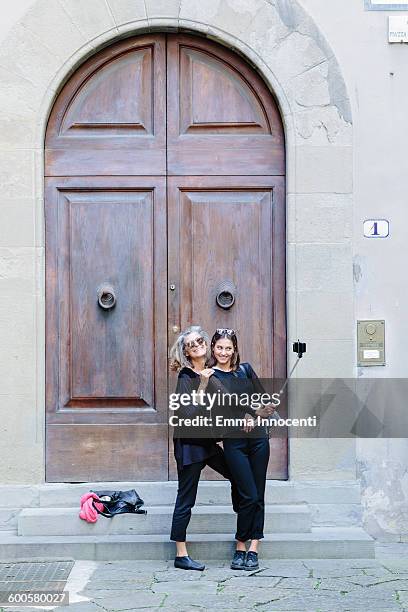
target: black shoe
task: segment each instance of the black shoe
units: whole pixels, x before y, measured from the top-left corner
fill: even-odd
[[[256,552],[252,551],[248,551],[246,555],[245,566],[244,564],[244,569],[250,571],[250,570],[254,570],[259,568],[258,558],[258,554]]]
[[[240,551],[236,550],[233,557],[230,567],[232,569],[241,570],[245,568],[246,552],[247,551]]]
[[[176,556],[174,562],[174,567],[181,569],[188,570],[193,570],[202,571],[205,569],[205,565],[197,562],[192,559],[188,556],[182,556],[180,557]]]

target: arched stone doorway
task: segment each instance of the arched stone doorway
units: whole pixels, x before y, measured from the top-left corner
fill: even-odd
[[[244,357],[265,377],[284,377],[286,372],[285,193],[285,149],[282,123],[275,100],[258,74],[238,56],[214,42],[190,35],[154,33],[121,41],[92,56],[71,77],[58,96],[50,116],[45,142],[46,278],[46,481],[164,480],[173,475],[172,465],[168,468],[167,395],[167,351],[179,329],[198,321],[211,333],[215,327],[232,327],[238,331]],[[269,477],[287,478],[287,440],[274,440]],[[238,298],[229,311],[216,305],[217,288],[224,279],[235,283]],[[112,294],[117,303],[109,309]],[[105,293],[98,303],[98,290]]]

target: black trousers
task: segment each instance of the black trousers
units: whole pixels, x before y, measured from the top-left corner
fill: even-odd
[[[237,520],[237,528],[235,539],[244,542],[248,540],[264,538],[264,500],[267,468],[270,454],[269,437],[255,438],[248,437],[246,438],[226,438],[223,442],[225,457],[237,486],[239,495],[239,504]]]
[[[202,469],[207,465],[226,478],[231,481],[231,494],[233,509],[237,513],[239,505],[239,497],[237,488],[232,479],[230,470],[225,459],[224,453],[220,446],[219,451],[214,455],[202,461],[185,466],[178,471],[178,491],[173,515],[170,539],[177,542],[184,542],[186,539],[186,532],[191,516],[191,510],[195,503],[199,481]]]

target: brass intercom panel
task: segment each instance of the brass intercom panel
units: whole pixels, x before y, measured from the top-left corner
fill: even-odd
[[[357,323],[357,356],[358,366],[364,366],[385,365],[385,320],[359,320]]]

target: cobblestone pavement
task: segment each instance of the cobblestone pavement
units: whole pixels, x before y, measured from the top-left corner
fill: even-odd
[[[230,570],[228,562],[208,561],[205,572],[194,572],[175,569],[171,561],[118,561],[110,562],[76,561],[65,588],[70,592],[70,605],[56,608],[62,612],[106,612],[124,610],[156,610],[186,612],[211,610],[268,611],[331,611],[381,611],[408,610],[408,544],[393,544],[389,545],[377,545],[377,558],[373,560],[261,560],[260,569],[252,572]],[[9,608],[3,610],[36,610],[40,608]]]

